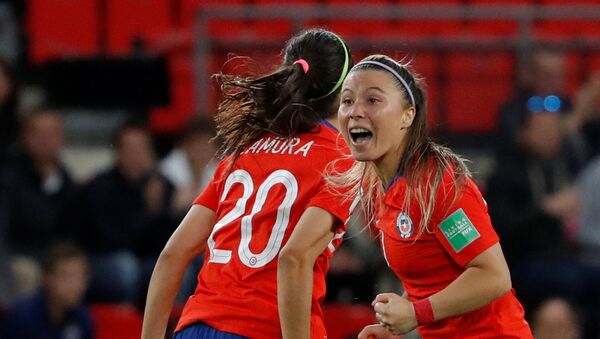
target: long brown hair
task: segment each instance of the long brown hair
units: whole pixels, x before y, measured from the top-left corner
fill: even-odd
[[[436,192],[441,188],[448,192],[454,191],[454,200],[470,174],[464,159],[449,149],[433,141],[428,134],[426,96],[423,79],[413,72],[408,64],[402,64],[385,55],[371,55],[361,61],[376,61],[390,67],[398,73],[408,85],[414,97],[415,105],[415,117],[406,134],[404,149],[398,167],[407,181],[407,191],[403,204],[405,211],[410,211],[410,200],[418,201],[421,214],[421,225],[418,236],[426,231],[431,232],[428,226],[435,208],[436,198]],[[384,193],[384,186],[375,171],[375,166],[371,161],[366,162],[356,162],[354,166],[345,173],[335,173],[329,176],[329,180],[338,187],[352,185],[352,194],[360,194],[363,208],[370,221],[374,220],[376,206],[381,203]],[[386,70],[374,64],[363,64],[359,62],[350,72],[375,69]],[[454,188],[449,190],[441,186],[445,173],[452,173]],[[411,103],[410,98],[402,82],[394,76],[397,88],[403,92],[404,102]]]
[[[223,143],[220,152],[222,156],[232,154],[235,159],[248,145],[268,132],[287,138],[314,130],[321,119],[327,118],[334,114],[338,103],[337,99],[342,82],[353,64],[350,52],[346,44],[338,35],[324,29],[310,29],[291,38],[287,43],[283,53],[283,63],[275,72],[257,77],[242,77],[234,75],[217,74],[216,78],[220,82],[223,96],[215,118],[217,126],[217,138]],[[294,62],[301,59],[308,67],[305,72],[304,64]]]

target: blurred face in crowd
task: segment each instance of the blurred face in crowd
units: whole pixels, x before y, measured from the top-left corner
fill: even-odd
[[[536,52],[533,57],[533,83],[535,94],[544,96],[553,94],[558,95],[563,94],[565,85],[565,58],[563,54],[555,51],[542,50]]]
[[[561,146],[561,140],[562,136],[560,127],[561,125],[561,117],[559,112],[545,112],[533,113],[530,114],[523,130],[523,141],[527,149],[532,153],[542,159],[551,159],[559,153]]]
[[[57,161],[60,152],[63,146],[63,131],[61,118],[58,112],[54,111],[49,111],[41,113],[36,113],[26,119],[24,126],[22,139],[25,150],[35,161]]]
[[[11,94],[13,90],[13,86],[10,79],[6,69],[3,67],[1,63],[0,64],[0,105],[2,105],[7,101]]]
[[[581,338],[581,330],[577,316],[572,306],[562,299],[552,298],[543,303],[539,308],[534,317],[532,327],[536,339],[574,339]]]
[[[63,259],[57,262],[50,272],[48,272],[45,279],[47,291],[51,302],[57,303],[66,308],[73,308],[78,306],[82,301],[88,286],[89,275],[87,263],[86,259],[82,257],[72,257]]]
[[[414,108],[409,108],[403,92],[399,89],[393,76],[386,71],[373,69],[352,71],[346,79],[343,84],[338,115],[341,130],[350,147],[353,157],[360,161],[373,161],[377,167],[386,172],[395,171],[400,159],[403,144],[406,137],[407,129],[412,123],[414,116]]]
[[[213,143],[208,142],[211,140],[212,136],[207,134],[196,134],[184,140],[182,146],[189,160],[194,167],[202,167],[209,163],[214,156],[216,151]]]
[[[121,132],[119,139],[119,143],[117,151],[117,165],[124,176],[131,180],[139,180],[148,174],[153,168],[155,159],[150,136],[145,130],[134,128],[130,128]]]

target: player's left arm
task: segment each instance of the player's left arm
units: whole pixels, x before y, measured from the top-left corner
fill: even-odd
[[[510,275],[499,244],[496,243],[469,262],[466,266],[464,272],[445,288],[429,297],[433,317],[435,321],[463,314],[480,308],[508,292],[511,287]],[[376,316],[381,325],[394,334],[403,334],[415,328],[418,324],[415,304],[400,296],[392,293],[378,294],[373,303]]]
[[[508,292],[512,288],[510,273],[499,243],[492,246],[477,256],[467,264],[463,273],[444,289],[431,296],[430,299],[435,319],[438,320],[466,313],[484,306]]]
[[[309,207],[304,212],[288,241],[279,254],[277,283],[278,287],[278,306],[283,338],[287,339],[296,338],[310,338],[310,324],[313,283],[313,268],[318,257],[326,248],[334,236],[333,226],[338,219],[324,209],[317,207]]]

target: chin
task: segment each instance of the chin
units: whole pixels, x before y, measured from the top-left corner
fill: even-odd
[[[361,152],[352,151],[352,155],[355,160],[358,161],[364,162],[369,161],[373,161],[374,159],[374,158],[365,153]]]

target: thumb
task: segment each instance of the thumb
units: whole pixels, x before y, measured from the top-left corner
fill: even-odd
[[[390,297],[394,294],[392,293],[380,293],[382,294],[378,294],[372,302],[372,306],[379,302],[382,303],[388,303],[390,299]]]

